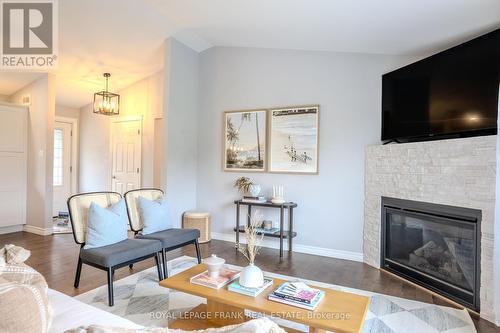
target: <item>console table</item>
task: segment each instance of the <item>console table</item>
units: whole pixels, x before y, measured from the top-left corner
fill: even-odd
[[[280,239],[280,258],[283,258],[283,240],[288,238],[288,249],[291,254],[292,250],[292,239],[298,234],[293,231],[293,209],[297,207],[297,204],[293,202],[288,202],[281,204],[274,204],[270,202],[260,203],[248,202],[241,200],[234,201],[236,208],[236,227],[233,229],[236,233],[236,247],[239,247],[239,232],[245,232],[245,225],[240,226],[240,207],[243,205],[248,207],[247,224],[248,226],[250,223],[250,218],[253,206],[280,209],[280,224],[279,233],[270,234],[264,233],[264,236],[272,237]],[[288,210],[288,230],[284,230],[285,210]]]

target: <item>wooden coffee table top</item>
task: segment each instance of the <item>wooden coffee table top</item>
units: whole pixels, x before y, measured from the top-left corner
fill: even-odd
[[[205,298],[208,300],[235,307],[249,310],[304,324],[315,328],[337,332],[361,332],[369,303],[369,297],[318,287],[314,287],[325,291],[325,296],[315,311],[311,311],[268,300],[267,296],[281,284],[284,280],[273,278],[273,286],[268,288],[255,298],[237,293],[228,291],[227,286],[218,290],[190,283],[191,277],[206,270],[206,266],[200,264],[159,282],[161,286]]]

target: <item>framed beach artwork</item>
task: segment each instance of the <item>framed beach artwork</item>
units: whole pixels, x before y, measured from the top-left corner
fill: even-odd
[[[290,107],[270,110],[269,121],[269,132],[270,140],[268,168],[270,172],[283,173],[318,174],[319,136],[319,105],[312,106]]]
[[[224,113],[224,138],[223,167],[224,171],[245,171],[262,172],[266,171],[267,159],[266,160],[267,140],[267,110],[245,110],[243,111],[228,111]]]

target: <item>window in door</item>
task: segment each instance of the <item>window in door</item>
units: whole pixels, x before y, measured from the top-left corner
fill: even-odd
[[[64,174],[63,165],[63,152],[64,154],[63,147],[63,130],[57,127],[54,131],[54,149],[53,182],[53,186],[63,186],[63,172]]]
[[[53,216],[58,216],[62,213],[67,213],[67,206],[66,202],[72,193],[72,123],[60,121],[56,121],[55,123],[53,135],[54,139],[53,168]]]

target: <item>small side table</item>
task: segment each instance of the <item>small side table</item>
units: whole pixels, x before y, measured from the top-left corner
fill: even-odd
[[[260,203],[247,202],[242,200],[236,200],[234,202],[236,206],[236,227],[233,229],[236,233],[236,247],[239,247],[239,232],[245,232],[245,225],[240,226],[240,207],[243,205],[248,207],[247,225],[249,225],[253,206],[280,209],[280,227],[278,232],[273,234],[267,233],[262,233],[266,236],[280,239],[280,258],[283,258],[283,240],[288,238],[288,251],[292,253],[292,239],[297,236],[297,233],[293,231],[293,209],[297,207],[297,204],[293,202],[288,202],[281,204],[274,204],[270,202]],[[288,210],[288,230],[284,230],[285,210]]]
[[[211,218],[210,213],[201,211],[188,211],[183,214],[182,224],[183,228],[192,229],[199,229],[200,233],[199,243],[205,243],[211,241],[211,224],[210,220]]]

